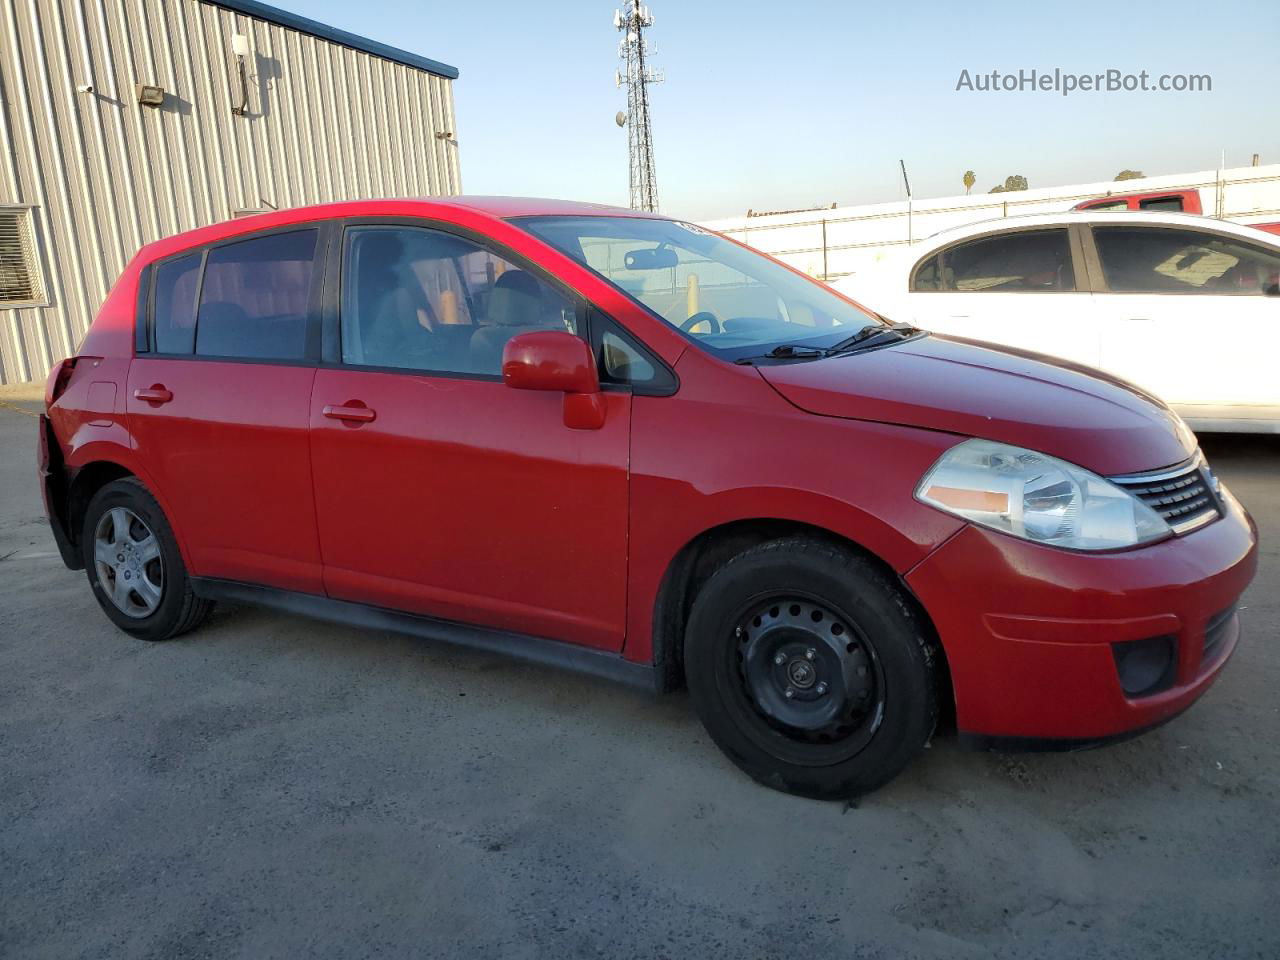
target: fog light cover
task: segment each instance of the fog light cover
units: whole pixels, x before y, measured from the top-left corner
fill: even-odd
[[[1127,697],[1134,698],[1148,696],[1166,689],[1172,685],[1176,669],[1176,638],[1166,635],[1113,644],[1112,649],[1122,690]]]

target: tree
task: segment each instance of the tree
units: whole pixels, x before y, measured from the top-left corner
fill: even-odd
[[[989,192],[996,193],[1020,191],[1024,191],[1028,189],[1028,182],[1026,177],[1021,175],[1011,175],[1005,178],[1004,184],[993,187]]]
[[[963,182],[965,190],[967,196],[977,180],[973,170],[967,170],[963,176]]]
[[[1144,173],[1140,171],[1129,169],[1124,169],[1117,174],[1114,179],[1116,181],[1121,181],[1144,178]]]

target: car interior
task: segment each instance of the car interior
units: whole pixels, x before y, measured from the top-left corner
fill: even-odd
[[[574,330],[576,325],[572,301],[533,275],[463,241],[421,231],[371,229],[357,231],[350,241],[342,321],[344,360],[362,365],[493,374],[499,373],[505,344],[515,335],[536,330]]]

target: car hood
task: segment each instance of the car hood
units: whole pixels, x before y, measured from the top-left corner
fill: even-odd
[[[1104,475],[1137,472],[1180,463],[1197,449],[1194,436],[1162,402],[1133,385],[1096,370],[1046,356],[973,341],[931,335],[881,348],[813,361],[758,366],[763,378],[792,404],[813,414],[913,426],[1004,442],[1047,453]]]

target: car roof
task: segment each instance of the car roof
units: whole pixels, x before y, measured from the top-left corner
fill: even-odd
[[[1016,229],[1039,226],[1064,226],[1080,223],[1103,225],[1155,225],[1178,226],[1221,232],[1254,242],[1265,242],[1278,246],[1276,237],[1249,225],[1216,219],[1208,216],[1184,213],[1083,209],[998,217],[952,227],[930,235],[911,248],[916,251],[929,247],[941,246],[958,239],[999,231],[1003,228]]]
[[[442,197],[390,198],[352,200],[287,208],[218,222],[168,236],[144,245],[136,258],[141,262],[157,260],[193,247],[235,238],[245,234],[323,220],[365,216],[446,217],[456,213],[460,219],[491,219],[502,220],[532,216],[640,217],[654,219],[667,219],[658,214],[601,204],[540,198],[493,196],[448,196]]]
[[[502,218],[530,216],[623,216],[661,218],[658,214],[598,203],[527,197],[477,195],[434,198],[428,198],[432,203],[478,211]]]

